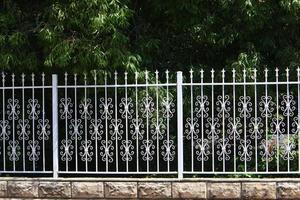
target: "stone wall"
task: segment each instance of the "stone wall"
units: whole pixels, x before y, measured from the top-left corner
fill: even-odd
[[[184,179],[182,182],[175,179],[90,179],[83,178],[77,179],[45,179],[0,178],[0,199],[18,199],[22,198],[33,199],[151,199],[217,199],[300,199],[300,179]]]

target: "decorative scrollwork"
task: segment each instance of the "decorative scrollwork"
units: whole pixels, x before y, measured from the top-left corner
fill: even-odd
[[[40,114],[40,104],[39,104],[37,99],[30,99],[29,98],[27,107],[28,111],[27,112],[29,116],[27,117],[30,119],[38,119],[38,115]]]
[[[241,134],[242,134],[242,125],[240,121],[241,121],[239,117],[235,117],[235,119],[232,118],[234,117],[230,117],[228,120],[229,124],[228,122],[227,128],[228,127],[227,131],[229,139],[239,139]]]
[[[121,144],[120,149],[121,150],[120,153],[121,156],[123,161],[132,161],[132,156],[134,153],[134,146],[132,145],[132,141],[130,140],[123,140]]]
[[[148,95],[147,94],[144,98],[143,96],[142,102],[140,107],[141,107],[140,109],[142,113],[142,117],[145,118],[151,118],[153,114],[154,110],[154,107],[153,98]]]
[[[73,152],[74,146],[73,147],[72,142],[69,138],[68,140],[64,139],[61,142],[61,147],[60,145],[61,152],[60,150],[61,160],[64,161],[71,161],[72,159]]]
[[[18,121],[17,128],[17,133],[19,136],[19,140],[27,140],[29,139],[30,129],[29,131],[30,127],[29,121],[28,119],[22,120],[21,119]],[[1,126],[1,121],[0,123],[0,128]]]
[[[229,139],[227,138],[224,139],[224,141],[222,137],[221,140],[220,138],[217,144],[217,152],[216,152],[218,156],[218,160],[221,161],[224,159],[227,161],[230,159],[230,156],[229,156],[231,152],[230,148],[231,146],[230,142],[229,144]]]
[[[82,139],[83,129],[82,131],[83,126],[82,124],[82,120],[80,119],[74,120],[76,119],[72,119],[71,118],[69,127],[70,129],[69,133],[70,135],[72,140],[76,140],[74,139],[80,140]]]
[[[249,118],[251,116],[252,108],[251,97],[249,96],[242,96],[239,98],[238,107],[238,112],[240,113],[240,117],[244,117]]]
[[[142,142],[141,151],[142,159],[145,161],[151,161],[153,160],[153,156],[155,152],[154,151],[155,146],[153,145],[153,141],[151,140],[143,140]]]
[[[40,119],[38,121],[37,130],[38,128],[37,133],[39,141],[40,140],[47,140],[49,139],[50,131],[50,127],[49,120],[47,119],[44,120]]]
[[[250,125],[249,132],[251,133],[250,138],[253,139],[261,139],[263,131],[263,126],[262,119],[260,117],[254,118],[256,117],[252,117],[250,120]]]
[[[293,116],[294,114],[295,109],[296,109],[295,105],[296,103],[293,96],[291,95],[283,95],[283,99],[281,103],[281,105],[284,107],[281,107],[282,112],[283,110],[283,115],[286,116]]]
[[[161,118],[157,119],[153,118],[152,120],[151,129],[152,139],[156,140],[158,138],[160,140],[162,140],[165,133],[166,127],[165,123],[164,125],[164,120]]]
[[[7,148],[8,150],[7,154],[8,154],[10,162],[11,161],[17,161],[19,160],[19,156],[21,155],[20,149],[19,142],[15,140],[16,141],[9,141],[9,144]]]
[[[113,149],[114,149],[112,141],[108,140],[107,143],[104,139],[103,141],[102,139],[100,149],[101,150],[100,155],[102,157],[102,161],[106,161],[110,163],[114,162],[113,161]]]
[[[0,134],[0,139],[4,140],[8,140],[9,138],[10,132],[10,128],[9,121],[7,120],[0,120],[0,131],[1,129]]]
[[[101,119],[106,119],[110,120],[112,117],[113,109],[112,98],[107,98],[105,102],[105,98],[101,97],[103,98],[100,98],[100,102],[99,107],[100,107]]]
[[[218,113],[218,117],[222,118],[223,117],[223,113],[224,113],[224,117],[226,118],[230,116],[229,111],[230,113],[230,106],[229,95],[225,95],[223,100],[223,96],[221,95],[220,94],[217,98],[217,102],[216,103],[217,107],[216,109]]]
[[[261,142],[260,149],[262,149],[262,151],[260,153],[261,157],[262,155],[262,160],[265,161],[271,162],[273,160],[274,152],[274,148],[276,141],[274,140],[269,140],[263,139]]]
[[[111,122],[111,124],[109,125],[111,137],[114,141],[117,137],[117,140],[120,140],[122,137],[122,135],[124,131],[122,130],[123,126],[122,121],[121,119],[114,120],[116,119],[112,119]]]
[[[81,119],[89,119],[87,120],[91,119],[91,114],[92,116],[93,111],[91,110],[93,106],[92,107],[92,102],[90,98],[84,98],[79,105],[79,114],[81,114]]]
[[[8,108],[7,112],[9,121],[10,120],[14,120],[13,119],[17,120],[20,113],[19,108],[20,110],[19,100],[17,99],[10,99],[12,98],[8,99],[7,110]]]
[[[295,134],[300,134],[300,119],[298,117],[300,117],[300,116],[299,116],[295,117],[294,117],[292,125],[293,129],[292,127],[292,132]]]
[[[251,144],[251,140],[248,139],[244,140],[246,139],[241,139],[240,141],[240,145],[238,147],[238,155],[240,156],[240,160],[243,161],[250,161],[251,159],[252,154],[253,154],[252,150],[253,148]]]
[[[195,118],[194,117],[192,122],[190,117],[186,119],[185,129],[185,133],[186,139],[190,140],[191,138],[192,140],[192,136],[193,134],[193,139],[198,139],[199,129],[199,125],[198,120],[199,119]]]
[[[143,135],[145,131],[143,130],[144,126],[143,121],[141,118],[135,119],[137,118],[133,119],[131,124],[130,125],[131,130],[130,131],[133,140],[138,140],[136,139],[141,140],[143,137]]]
[[[271,130],[270,130],[272,134],[272,135],[277,136],[278,134],[279,138],[282,138],[283,136],[284,131],[285,133],[285,124],[282,118],[273,118],[271,124],[270,123]]]
[[[70,119],[72,118],[73,108],[72,110],[73,106],[73,103],[71,102],[71,98],[61,98],[60,101],[59,107],[60,109],[61,119]]]
[[[131,98],[127,98],[123,97],[121,100],[121,102],[119,106],[120,106],[120,111],[122,119],[123,118],[132,119],[132,115],[134,111],[133,109],[133,105],[132,100]]]
[[[272,101],[272,97],[270,96],[263,96],[262,95],[261,100],[259,103],[259,107],[260,105],[259,109],[261,113],[261,116],[264,117],[271,117],[272,115],[273,110],[274,112],[274,107],[275,103]]]
[[[285,140],[283,144],[282,143],[281,148],[283,152],[282,158],[285,160],[294,160],[294,156],[295,156],[297,152],[294,150],[296,146],[293,141],[286,139],[288,140]]]
[[[89,132],[91,136],[92,141],[93,140],[96,140],[97,137],[97,140],[101,140],[102,138],[103,132],[102,127],[103,129],[103,124],[101,123],[101,119],[96,119],[98,120],[92,119],[91,118],[91,123],[89,127],[90,128]]]
[[[220,129],[220,125],[219,120],[218,118],[214,118],[214,120],[211,120],[213,119],[209,117],[207,120],[208,123],[205,125],[207,129],[206,130],[207,138],[210,139],[214,138],[215,140],[219,138]]]
[[[195,109],[196,115],[199,119],[201,117],[205,118],[209,116],[208,115],[209,107],[208,109],[209,104],[208,97],[206,95],[202,96],[200,95],[196,97],[196,101],[195,104],[196,108]],[[203,112],[203,117],[202,115]]]
[[[174,141],[172,140],[164,140],[163,142],[163,146],[161,146],[161,150],[162,150],[161,154],[162,154],[164,162],[165,161],[173,161],[175,157],[176,151],[175,153],[175,148]]]
[[[92,161],[93,151],[92,153],[93,148],[92,143],[90,140],[83,140],[85,141],[81,141],[81,146],[79,148],[81,152],[78,154],[81,156],[81,160],[84,161],[88,161],[88,162]]]
[[[164,97],[162,101],[162,107],[163,117],[168,118],[172,118],[174,113],[175,113],[175,105],[172,98],[168,97],[170,98]]]
[[[27,150],[29,150],[29,152],[27,152],[28,157],[29,155],[29,160],[32,161],[38,161],[39,159],[40,154],[40,150],[39,141],[35,140],[33,140],[35,141],[31,140],[28,142],[29,146],[27,146]]]
[[[207,139],[197,139],[195,145],[196,153],[198,162],[199,161],[206,161],[208,160],[208,156],[210,153],[209,148],[210,150],[210,147]]]

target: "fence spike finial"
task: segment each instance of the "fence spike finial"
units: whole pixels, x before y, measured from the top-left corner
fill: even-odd
[[[267,69],[269,68],[265,68],[264,73],[265,71],[265,77],[267,80],[269,70]]]
[[[14,83],[15,79],[15,74],[13,72],[11,76],[12,76],[12,80]]]
[[[300,68],[298,66],[297,71],[297,76],[300,76]]]
[[[21,74],[22,82],[24,82],[25,78],[25,74],[23,73]]]
[[[169,74],[169,70],[167,70],[165,72],[167,76]]]
[[[147,82],[148,80],[148,72],[149,74],[148,70],[145,70],[145,78]]]
[[[85,83],[87,80],[87,74],[88,73],[84,72],[84,79]]]
[[[114,73],[114,79],[117,80],[118,78],[118,72],[116,70]]]
[[[97,71],[95,70],[93,70],[94,76],[94,81],[97,81]]]
[[[193,72],[194,72],[192,68],[191,68],[189,72],[190,72],[190,78],[193,79]]]
[[[67,82],[67,78],[68,74],[66,71],[64,75],[65,77],[65,84]]]
[[[46,81],[45,80],[45,74],[46,73],[42,72],[42,82]]]
[[[77,73],[75,73],[74,76],[74,80],[76,83],[77,79]]]
[[[159,77],[159,71],[157,70],[155,71],[156,79],[157,81]]]
[[[139,73],[138,71],[135,71],[135,80],[137,81]]]
[[[245,68],[241,71],[243,71],[243,76],[245,80],[246,77],[246,72],[247,72]]]
[[[289,70],[290,72],[289,68],[286,68],[286,76],[289,77]]]
[[[204,76],[204,70],[202,69],[200,70],[201,78],[202,80]]]
[[[35,79],[35,74],[33,72],[31,75],[32,83],[34,83]]]
[[[253,69],[254,75],[255,80],[257,76],[257,69],[255,68]]]
[[[211,77],[213,80],[214,76],[214,72],[215,72],[213,68],[211,71]]]
[[[224,68],[223,68],[221,72],[222,72],[222,79],[226,78],[225,77],[225,72],[226,72]]]
[[[128,72],[126,70],[124,73],[124,79],[127,80],[128,78]]]
[[[275,72],[275,76],[278,77],[279,75],[279,71],[278,67],[276,67]]]

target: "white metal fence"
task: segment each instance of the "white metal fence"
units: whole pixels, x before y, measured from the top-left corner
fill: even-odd
[[[238,73],[234,70],[225,73],[225,69],[218,73],[212,71],[204,76],[204,70],[196,72],[190,71],[184,82],[182,72],[172,73],[166,72],[162,75],[148,72],[121,75],[96,72],[79,76],[75,74],[55,75],[49,76],[44,74],[27,76],[23,74],[19,76],[2,73],[0,124],[0,173],[13,173],[52,174],[55,178],[59,175],[92,174],[110,175],[119,174],[161,174],[165,175],[174,174],[181,178],[185,175],[204,174],[279,174],[300,173],[300,147],[299,142],[300,120],[299,116],[300,96],[300,70],[292,71],[288,69],[281,73],[278,69],[271,71],[266,70],[259,73],[255,70],[243,70]]]

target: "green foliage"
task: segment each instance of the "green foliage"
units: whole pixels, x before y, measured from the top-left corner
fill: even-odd
[[[243,67],[247,69],[269,67],[295,67],[300,65],[300,25],[300,0],[235,0],[231,1],[223,0],[191,0],[187,1],[171,0],[160,1],[156,0],[133,1],[125,0],[76,0],[64,1],[46,0],[41,2],[36,0],[6,0],[1,2],[0,7],[0,65],[2,69],[14,71],[23,70],[36,70],[47,69],[53,71],[69,70],[78,71],[85,71],[93,68],[111,70],[140,70],[145,68],[156,69],[186,70],[192,67],[196,69],[201,67],[208,68],[237,68],[239,72]]]

